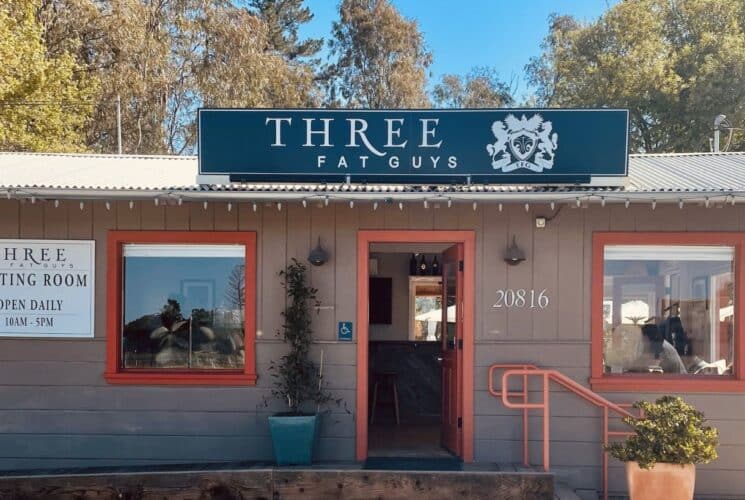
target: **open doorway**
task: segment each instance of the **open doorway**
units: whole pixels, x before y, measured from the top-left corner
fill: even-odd
[[[449,244],[403,243],[372,243],[369,249],[368,403],[369,407],[368,457],[429,457],[450,456],[450,451],[442,445],[442,374],[443,352],[443,284],[441,264]]]
[[[473,268],[474,234],[469,231],[360,231],[358,241],[358,320],[357,459],[364,460],[373,457],[414,457],[419,458],[458,457],[467,462],[472,460],[473,404]]]

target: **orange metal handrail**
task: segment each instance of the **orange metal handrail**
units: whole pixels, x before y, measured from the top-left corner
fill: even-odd
[[[501,399],[506,408],[522,410],[523,428],[523,459],[525,466],[529,465],[528,448],[528,410],[543,410],[543,468],[548,472],[550,465],[550,430],[549,426],[550,404],[549,392],[550,382],[554,382],[590,403],[602,409],[603,413],[602,428],[603,444],[607,445],[611,437],[621,437],[633,434],[627,431],[609,431],[609,411],[621,417],[638,418],[626,409],[631,405],[617,404],[610,401],[556,370],[546,369],[541,369],[534,365],[526,364],[494,364],[489,369],[489,382],[488,386],[490,394]],[[528,383],[529,377],[540,378],[542,382],[542,401],[537,403],[529,402]],[[602,458],[602,477],[603,497],[607,500],[608,490],[608,454],[603,447]],[[510,377],[522,377],[522,389],[518,391],[509,391],[509,381]],[[500,390],[494,389],[494,373],[498,370],[503,370]],[[516,403],[511,397],[516,397],[522,399]]]
[[[494,376],[494,372],[497,370],[520,369],[529,370],[538,370],[537,366],[529,364],[496,364],[489,367],[489,380],[488,389],[491,395],[498,398],[502,398],[502,391],[495,390],[493,386]],[[523,424],[523,465],[529,466],[528,435],[528,408],[523,408],[522,416]],[[527,374],[523,379],[523,387],[522,391],[512,392],[506,392],[509,394],[522,396],[524,403],[528,403],[528,391]]]

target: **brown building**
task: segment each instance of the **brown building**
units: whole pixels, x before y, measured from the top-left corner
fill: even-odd
[[[432,186],[330,183],[196,184],[197,158],[0,153],[0,281],[0,470],[273,460],[266,417],[282,406],[268,398],[272,382],[267,367],[284,352],[277,335],[285,299],[277,273],[294,257],[303,261],[319,241],[329,260],[308,269],[321,303],[313,323],[315,359],[323,352],[325,380],[341,403],[324,416],[317,460],[347,462],[388,455],[458,456],[467,463],[519,463],[523,462],[523,412],[508,408],[489,391],[501,389],[501,364],[528,365],[554,370],[615,404],[677,393],[701,409],[722,434],[718,461],[698,468],[697,495],[719,498],[745,496],[745,328],[739,323],[745,287],[745,153],[630,155],[628,178],[619,186],[464,185]],[[570,384],[550,386],[550,467],[583,495],[602,488],[603,410],[578,397]],[[536,410],[528,418],[528,459],[539,466],[543,459],[542,413]],[[609,491],[624,492],[621,463],[610,461]],[[538,381],[530,382],[531,397],[542,398]]]

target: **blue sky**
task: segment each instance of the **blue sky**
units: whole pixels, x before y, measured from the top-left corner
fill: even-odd
[[[417,20],[434,58],[431,70],[433,80],[438,80],[442,74],[450,73],[463,74],[475,66],[492,66],[498,70],[502,79],[509,81],[514,77],[518,80],[517,97],[522,97],[529,91],[522,77],[524,67],[531,57],[540,54],[540,43],[547,33],[549,15],[554,12],[572,15],[581,20],[590,21],[595,19],[618,0],[390,0],[405,17]],[[305,0],[316,17],[302,28],[301,36],[329,38],[332,23],[337,17],[338,0]]]

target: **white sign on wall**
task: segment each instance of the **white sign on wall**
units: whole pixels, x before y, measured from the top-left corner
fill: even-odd
[[[95,242],[86,240],[0,240],[0,337],[94,337],[94,273]]]

